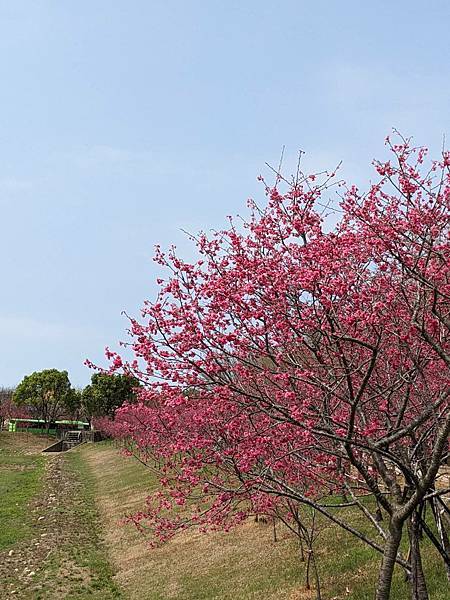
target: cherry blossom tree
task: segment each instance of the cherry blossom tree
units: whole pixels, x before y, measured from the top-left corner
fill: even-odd
[[[5,421],[14,418],[26,418],[30,416],[29,409],[16,405],[13,400],[14,389],[2,387],[0,390],[0,429],[2,429]]]
[[[140,319],[130,318],[130,346],[136,358],[128,363],[108,349],[113,371],[120,370],[139,379],[138,403],[118,409],[113,427],[115,433],[132,441],[132,450],[161,477],[162,491],[148,499],[146,509],[132,519],[163,540],[188,524],[227,529],[255,512],[291,516],[289,506],[308,506],[368,544],[382,555],[375,599],[389,599],[394,565],[400,563],[410,579],[412,599],[429,598],[419,550],[422,532],[431,539],[448,570],[450,562],[446,523],[449,512],[436,485],[440,467],[447,458],[449,433],[450,299],[449,253],[450,155],[445,151],[438,161],[428,161],[425,148],[414,148],[407,139],[395,144],[387,140],[393,159],[374,163],[377,179],[366,192],[336,181],[336,172],[305,175],[299,170],[290,180],[277,173],[275,185],[264,184],[268,200],[263,208],[250,201],[251,215],[247,221],[231,220],[227,230],[192,237],[201,257],[193,264],[181,260],[173,247],[166,255],[158,247],[155,260],[169,271],[156,302],[145,302]],[[357,530],[347,519],[348,507],[353,505],[369,522],[373,535]],[[431,506],[439,534],[434,534],[424,521],[425,506]],[[405,527],[410,539],[410,555],[404,558],[398,549]],[[338,186],[339,208],[329,208],[331,187]],[[331,229],[326,215],[333,212],[338,225]]]

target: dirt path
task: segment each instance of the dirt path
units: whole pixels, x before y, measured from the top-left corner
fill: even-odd
[[[0,553],[0,578],[4,585],[3,590],[0,597],[13,598],[39,597],[39,590],[46,587],[46,574],[42,568],[56,548],[67,541],[71,526],[67,522],[66,512],[60,508],[66,506],[74,492],[74,486],[78,484],[68,480],[64,467],[64,457],[60,455],[49,455],[46,460],[44,489],[38,497],[31,502],[30,511],[32,517],[33,537],[25,542],[18,543],[14,549]]]
[[[120,592],[109,584],[110,575],[107,562],[97,544],[96,526],[96,514],[86,501],[85,489],[87,485],[78,470],[72,467],[69,453],[45,455],[45,478],[43,488],[37,497],[32,500],[29,509],[32,521],[32,536],[25,541],[15,544],[13,549],[0,552],[0,599],[5,600],[17,599],[24,600],[54,600],[78,598],[120,598]]]
[[[64,491],[64,481],[61,467],[62,461],[59,456],[53,456],[48,458],[46,463],[44,488],[39,497],[32,501],[30,508],[32,517],[33,537],[16,545],[14,549],[0,553],[0,578],[3,583],[1,594],[1,598],[23,598],[25,594],[39,591],[39,584],[35,583],[36,575],[40,570],[41,566],[56,546],[61,533],[62,525],[56,506],[60,504]]]

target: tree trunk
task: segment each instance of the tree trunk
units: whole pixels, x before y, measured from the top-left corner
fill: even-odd
[[[422,564],[419,537],[420,539],[419,521],[417,512],[415,511],[411,516],[408,525],[408,530],[410,541],[410,550],[411,574],[409,578],[410,583],[411,595],[411,600],[429,600]]]
[[[304,549],[303,547],[302,534],[301,528],[299,522],[297,522],[297,534],[299,543],[300,557],[301,562],[305,562]]]
[[[443,547],[448,557],[450,558],[450,543],[446,529],[441,516],[441,509],[438,503],[434,497],[431,502],[432,509],[440,539]],[[445,562],[446,575],[449,582],[450,582],[450,566]]]
[[[376,591],[375,600],[389,600],[391,586],[395,563],[402,534],[402,524],[393,519],[391,519],[389,530],[386,540],[385,548],[380,569],[377,587]]]
[[[306,579],[305,584],[306,589],[309,590],[311,589],[310,580],[310,576],[311,558],[312,558],[310,549],[308,549],[308,555],[306,564],[305,579]]]
[[[316,561],[315,558],[314,552],[315,551],[311,550],[312,560],[313,565],[314,573],[316,588],[316,600],[322,600],[321,589],[319,574]]]

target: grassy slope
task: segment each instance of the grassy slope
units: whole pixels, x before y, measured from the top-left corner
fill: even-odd
[[[31,535],[31,529],[32,523],[27,508],[29,502],[39,491],[42,486],[42,477],[44,470],[44,458],[36,453],[49,442],[22,434],[10,434],[0,431],[0,550],[8,549]]]
[[[88,464],[96,480],[96,493],[105,527],[107,543],[118,573],[117,578],[129,600],[158,600],[174,598],[184,600],[248,598],[257,599],[288,599],[292,600],[315,598],[314,594],[306,592],[304,585],[304,566],[299,562],[297,544],[287,532],[279,527],[278,533],[279,541],[274,543],[271,526],[249,522],[229,533],[201,534],[191,531],[183,533],[161,548],[149,550],[142,536],[128,526],[117,526],[121,517],[143,507],[146,492],[156,487],[157,483],[147,469],[132,459],[121,456],[115,448],[106,444],[81,446],[78,452]],[[317,544],[317,552],[325,599],[366,600],[372,596],[379,562],[379,555],[340,529],[327,525],[323,530]],[[445,600],[448,596],[448,587],[434,549],[424,544],[424,560],[430,583],[430,593],[432,600]],[[401,573],[397,571],[391,597],[400,600],[409,596]],[[353,523],[364,525],[357,515],[353,515]]]

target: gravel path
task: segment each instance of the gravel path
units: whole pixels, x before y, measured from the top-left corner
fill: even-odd
[[[51,559],[51,554],[66,544],[77,529],[77,523],[71,508],[76,500],[76,489],[81,484],[69,476],[65,467],[63,454],[48,454],[46,459],[44,487],[40,495],[33,500],[30,506],[33,532],[31,539],[16,544],[14,549],[0,552],[0,599],[14,599],[61,598],[66,596],[64,588],[65,575],[70,571],[70,579],[85,580],[83,569],[73,564],[59,566],[59,572],[50,574],[44,567]]]

